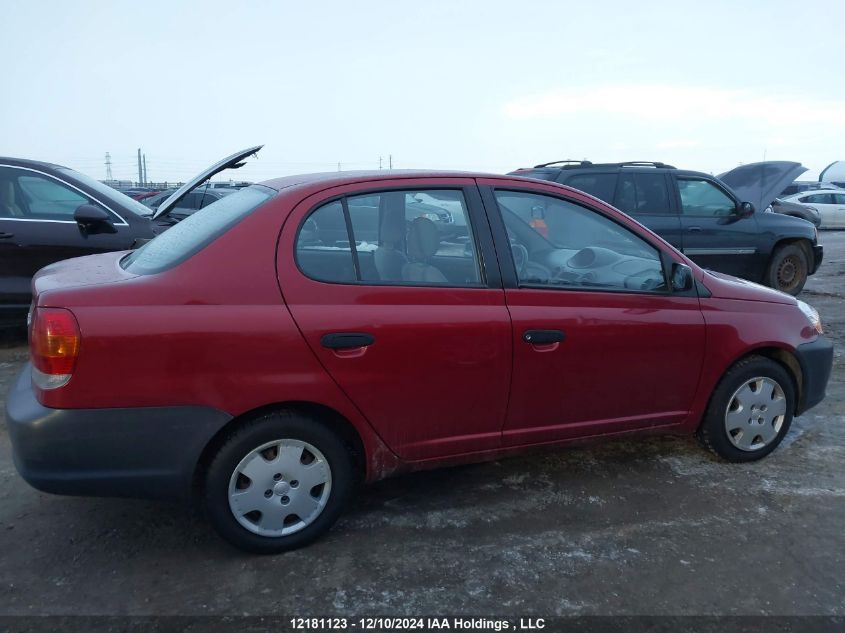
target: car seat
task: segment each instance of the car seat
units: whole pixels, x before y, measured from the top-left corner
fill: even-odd
[[[422,217],[418,217],[412,221],[408,237],[407,247],[409,262],[404,265],[402,271],[402,276],[405,281],[435,283],[448,283],[447,279],[439,269],[428,262],[440,248],[440,240],[437,228],[432,220]]]
[[[11,217],[23,217],[24,214],[20,207],[15,203],[15,192],[14,183],[10,180],[6,181],[0,181],[0,216]]]

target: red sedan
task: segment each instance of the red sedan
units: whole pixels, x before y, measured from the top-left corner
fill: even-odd
[[[697,433],[706,446],[728,461],[751,461],[769,454],[786,434],[793,418],[822,400],[833,359],[816,310],[788,295],[732,277],[704,271],[650,231],[600,200],[561,185],[516,177],[455,173],[381,171],[286,177],[247,187],[206,207],[136,250],[85,257],[47,266],[34,278],[30,360],[7,399],[7,417],[18,471],[37,489],[64,494],[200,498],[219,533],[238,547],[257,552],[276,552],[303,545],[331,527],[360,481],[371,481],[402,471],[498,457],[534,447],[642,432]]]

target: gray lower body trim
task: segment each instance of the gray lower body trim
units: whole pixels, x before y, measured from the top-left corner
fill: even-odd
[[[229,414],[210,407],[190,406],[91,409],[50,409],[38,403],[31,386],[31,366],[27,363],[7,398],[6,415],[16,466],[22,477],[36,489],[57,494],[182,499],[190,495],[194,471],[202,451],[209,441],[231,418]]]
[[[683,253],[690,256],[697,255],[748,255],[755,254],[758,250],[752,247],[750,248],[684,248]]]

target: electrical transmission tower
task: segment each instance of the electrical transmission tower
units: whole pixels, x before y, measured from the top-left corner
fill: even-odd
[[[105,155],[106,179],[110,181],[113,180],[112,167],[111,157],[109,152],[106,152]]]

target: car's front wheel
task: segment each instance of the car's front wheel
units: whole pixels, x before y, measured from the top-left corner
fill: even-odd
[[[206,472],[204,491],[205,507],[214,527],[229,542],[242,549],[256,553],[276,553],[300,547],[312,541],[331,527],[342,511],[353,491],[356,479],[352,455],[342,439],[320,421],[289,412],[275,412],[240,426],[224,441],[210,462]]]
[[[795,408],[795,388],[792,380],[786,369],[771,359],[759,356],[751,356],[739,362],[728,371],[715,389],[698,433],[705,446],[721,457],[732,462],[744,462],[757,460],[767,455],[777,447],[789,429]]]
[[[776,249],[772,256],[767,274],[768,286],[794,296],[798,295],[805,285],[809,272],[809,264],[807,252],[798,244],[787,244]]]

